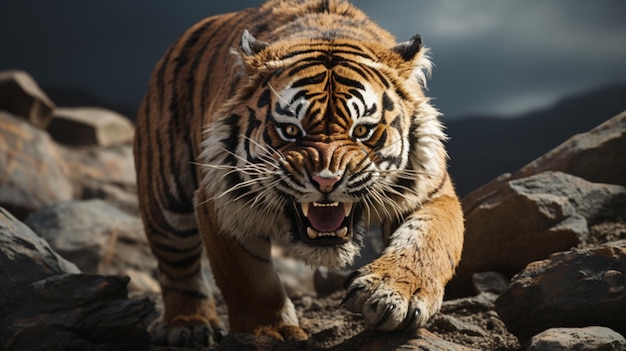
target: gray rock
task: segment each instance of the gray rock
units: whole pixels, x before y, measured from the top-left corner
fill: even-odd
[[[71,182],[66,176],[67,169],[64,161],[55,145],[44,131],[35,128],[26,122],[8,113],[0,111],[0,175],[0,206],[4,207],[19,218],[23,218],[30,212],[55,203],[72,199],[73,195],[73,188]]]
[[[549,329],[533,337],[529,345],[528,351],[621,351],[626,350],[626,340],[623,336],[608,328],[604,327],[593,326],[584,328],[555,328]]]
[[[26,72],[15,70],[0,72],[0,110],[4,110],[9,112],[28,121],[35,126],[44,130],[49,123],[52,116],[52,112],[55,107],[54,104],[40,88],[33,78]]]
[[[64,274],[49,277],[32,283],[20,304],[21,308],[0,320],[0,337],[2,349],[11,351],[52,350],[149,350],[149,335],[146,328],[155,317],[154,304],[147,299],[127,299],[126,285],[129,279],[122,277],[80,274]]]
[[[565,327],[606,326],[622,334],[626,334],[626,243],[622,242],[618,245],[608,245],[591,249],[571,251],[555,254],[551,258],[528,265],[525,270],[514,277],[508,288],[496,301],[496,310],[510,331],[517,336],[520,342],[524,343],[536,334],[550,328]]]
[[[113,111],[101,108],[93,107],[82,107],[78,108],[59,108],[54,111],[52,119],[47,129],[53,139],[60,143],[68,145],[90,145],[107,146],[125,144],[131,143],[134,135],[134,126],[127,118]]]
[[[80,273],[79,269],[72,263],[67,261],[52,250],[46,241],[38,236],[29,228],[4,209],[0,207],[0,318],[7,315],[18,307],[16,302],[21,298],[29,284],[52,275],[68,273]]]
[[[96,198],[103,199],[121,209],[132,214],[138,215],[138,205],[136,189],[136,176],[131,145],[116,145],[118,146],[100,147],[94,146],[77,148],[59,147],[60,151],[71,172],[69,176],[75,188],[75,199],[91,199]]]
[[[512,180],[502,184],[498,190],[487,194],[478,201],[472,203],[464,202],[466,230],[462,259],[455,276],[448,288],[452,295],[471,295],[471,277],[475,272],[497,271],[510,276],[522,270],[528,263],[546,258],[552,253],[568,250],[577,245],[588,236],[590,223],[606,218],[617,217],[626,214],[626,188],[616,185],[591,183],[581,178],[558,172],[546,172],[529,177]]]
[[[472,282],[476,293],[481,293],[486,292],[498,294],[502,293],[507,287],[509,283],[509,279],[501,273],[497,272],[480,272],[472,275]]]
[[[83,201],[75,201],[60,203],[37,212],[28,217],[24,222],[38,234],[48,241],[54,250],[67,259],[75,263],[84,272],[89,273],[112,274],[122,274],[128,269],[146,272],[154,274],[156,269],[156,261],[151,253],[144,234],[143,225],[140,219],[125,213],[102,200],[95,199]]]

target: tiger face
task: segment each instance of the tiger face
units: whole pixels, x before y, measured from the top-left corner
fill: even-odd
[[[212,196],[222,230],[236,236],[258,235],[287,245],[291,254],[314,266],[342,267],[352,262],[362,243],[362,236],[371,223],[399,222],[421,205],[434,183],[440,182],[445,170],[445,152],[442,145],[443,136],[437,113],[423,94],[421,84],[430,65],[418,36],[391,49],[364,45],[345,39],[267,43],[258,41],[245,32],[238,53],[239,78],[244,88],[227,103],[214,121],[207,127],[201,156],[204,172],[203,189]]]

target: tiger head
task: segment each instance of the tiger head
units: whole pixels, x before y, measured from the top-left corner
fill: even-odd
[[[312,265],[339,267],[350,264],[360,248],[363,234],[370,223],[397,223],[422,204],[445,175],[444,135],[435,110],[422,90],[430,64],[419,36],[390,48],[351,39],[316,40],[306,39],[264,43],[245,31],[236,54],[239,60],[236,92],[205,130],[201,161],[204,166],[203,187],[213,199],[222,230],[243,239],[249,235],[259,235],[283,242],[293,255]]]

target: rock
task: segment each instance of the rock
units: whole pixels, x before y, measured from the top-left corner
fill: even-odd
[[[443,332],[456,332],[471,336],[483,336],[488,333],[483,329],[478,326],[471,324],[453,316],[442,314],[436,314],[431,322],[434,328],[438,328],[436,329]]]
[[[23,218],[30,212],[55,203],[72,199],[73,195],[73,187],[66,175],[66,166],[55,145],[44,131],[35,128],[23,121],[8,113],[0,111],[0,175],[0,205],[5,208],[19,218]]]
[[[126,285],[129,278],[110,276],[79,274],[63,274],[49,277],[38,281],[30,285],[28,293],[20,303],[21,308],[0,320],[0,337],[3,349],[13,351],[50,350],[149,350],[148,324],[155,318],[153,303],[147,299],[127,299]]]
[[[53,117],[47,129],[53,139],[60,143],[68,145],[90,145],[107,146],[125,144],[131,143],[134,135],[134,126],[127,118],[113,111],[101,108],[93,107],[84,107],[80,108],[59,108],[54,111]]]
[[[26,72],[15,70],[0,72],[0,110],[4,110],[24,119],[34,126],[44,129],[50,122],[55,105],[41,89],[32,77]]]
[[[140,219],[125,213],[102,200],[95,199],[89,200],[60,203],[37,212],[28,217],[25,221],[35,232],[48,241],[54,250],[67,259],[75,263],[85,273],[116,274],[121,275],[128,269],[146,272],[151,275],[155,274],[156,266],[156,261],[151,253],[144,234],[143,225]]]
[[[615,184],[626,186],[626,137],[626,111],[625,111],[586,133],[575,135],[556,148],[512,174],[510,178],[519,178],[547,171],[560,171],[581,177],[592,182]]]
[[[464,202],[466,230],[462,259],[455,276],[447,288],[451,296],[471,295],[471,277],[475,272],[497,271],[510,276],[522,270],[528,263],[546,258],[552,253],[572,249],[588,236],[590,224],[605,218],[624,216],[626,212],[626,188],[618,185],[599,184],[591,183],[583,179],[560,172],[545,172],[525,178],[516,179],[503,183],[498,190],[484,195],[479,201],[472,203]]]
[[[61,147],[60,151],[72,172],[69,176],[75,187],[75,197],[79,199],[91,199],[96,198],[103,199],[121,209],[135,215],[139,215],[136,187],[136,177],[132,146],[128,145],[116,145],[118,146],[100,147],[95,146],[78,148],[71,148]]]
[[[53,251],[45,240],[38,236],[29,228],[4,209],[0,207],[0,318],[9,314],[18,307],[16,302],[22,297],[29,284],[52,275],[68,273],[80,273],[79,269],[72,263],[66,260]]]
[[[615,351],[626,350],[626,340],[623,336],[608,328],[593,326],[584,328],[555,328],[549,329],[533,337],[529,345],[528,351],[568,351],[572,350],[581,351]]]
[[[502,293],[507,287],[509,283],[509,279],[501,273],[497,272],[482,272],[480,273],[476,273],[472,275],[472,281],[474,288],[474,290],[478,293],[486,292],[498,294]]]
[[[79,274],[78,268],[55,253],[46,242],[5,210],[0,207],[0,349],[10,351],[51,350],[148,350],[148,339],[147,326],[155,317],[153,303],[148,300],[128,300],[126,286],[129,278]]]
[[[519,338],[520,342],[524,343],[534,335],[550,328],[564,327],[604,326],[626,335],[626,252],[626,240],[617,243],[590,249],[570,251],[556,254],[548,259],[532,263],[523,271],[514,277],[508,288],[496,301],[496,309],[509,330]]]

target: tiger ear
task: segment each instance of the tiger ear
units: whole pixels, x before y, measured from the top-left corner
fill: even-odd
[[[244,29],[241,39],[240,44],[240,49],[244,55],[249,56],[253,56],[257,54],[267,47],[270,44],[258,40],[246,29]]]
[[[425,89],[426,87],[426,78],[430,76],[432,65],[428,55],[428,49],[423,46],[421,35],[415,35],[409,40],[398,44],[391,49],[394,52],[398,54],[402,60],[396,67],[400,75],[406,78],[414,77]]]
[[[412,61],[422,48],[422,37],[418,34],[414,36],[409,40],[398,44],[391,49],[399,54],[406,61]]]

